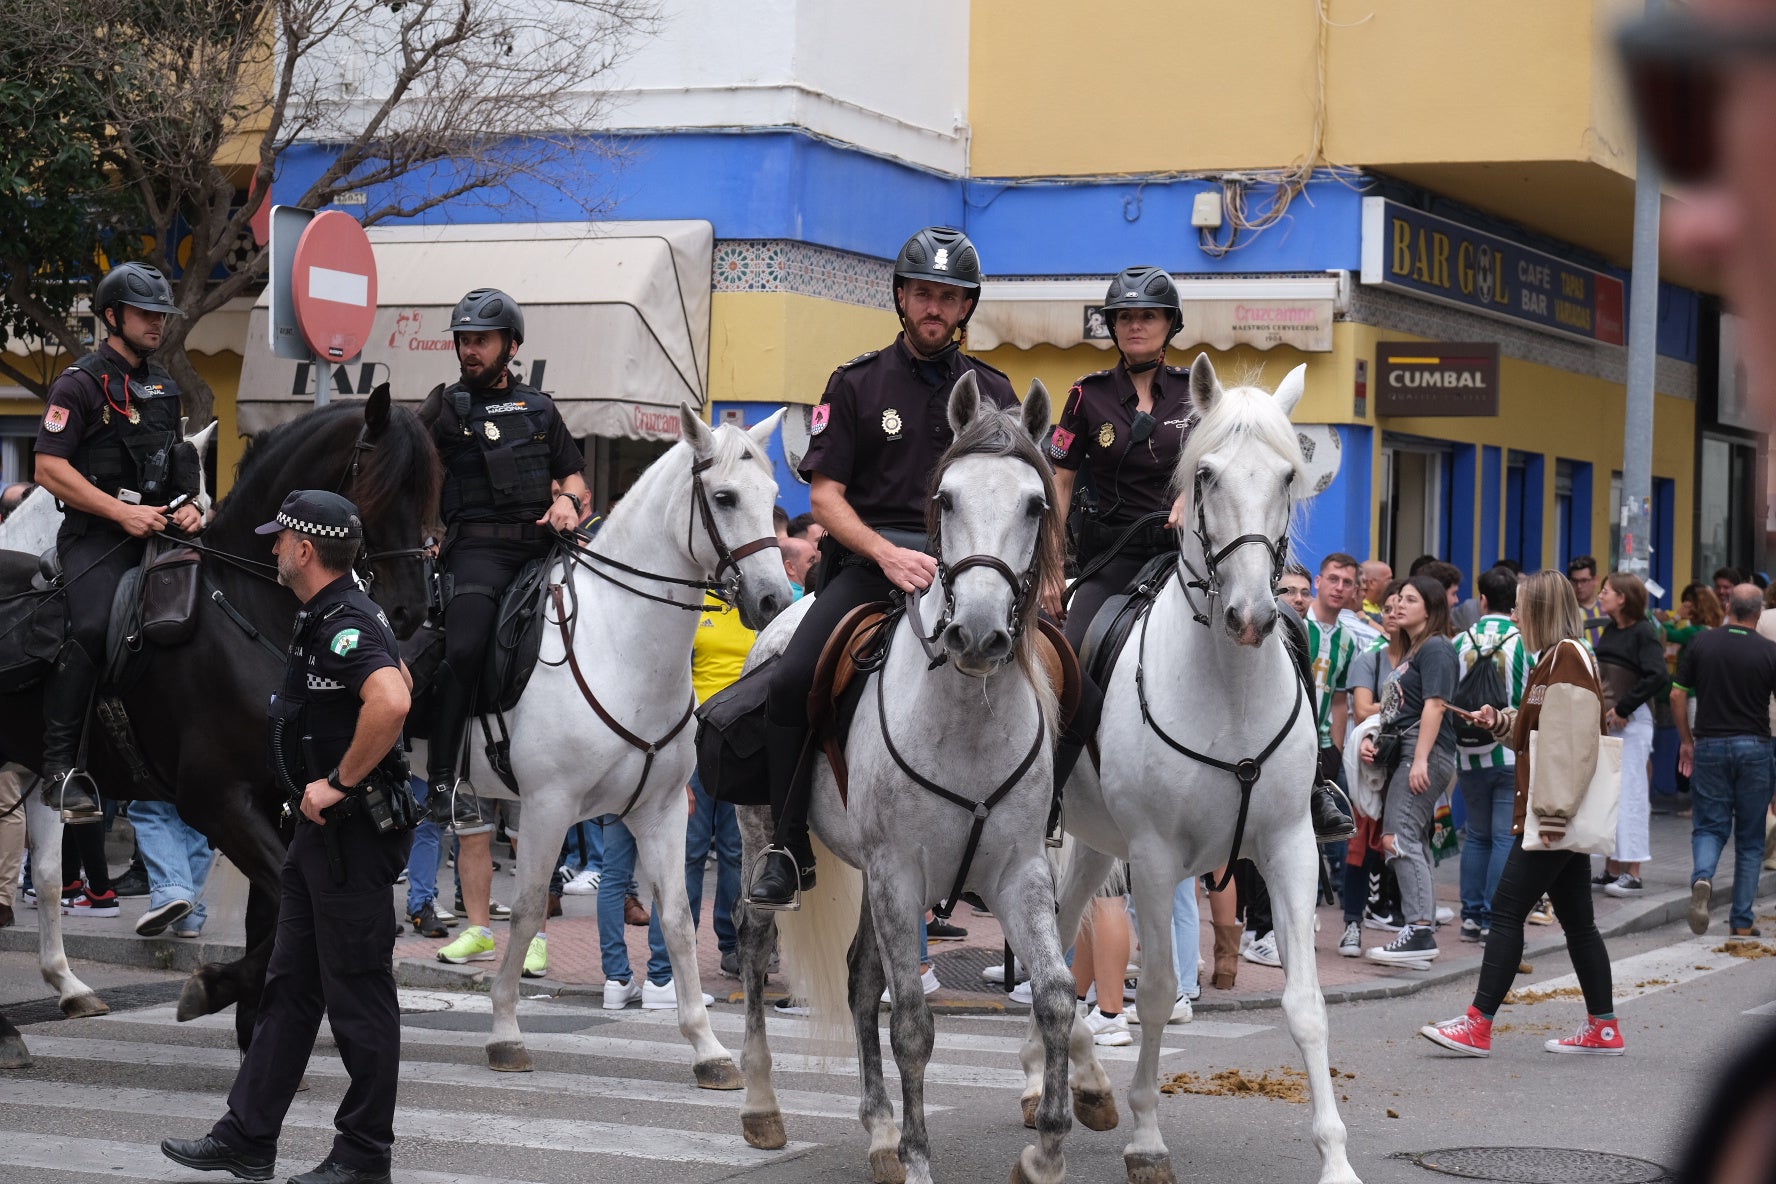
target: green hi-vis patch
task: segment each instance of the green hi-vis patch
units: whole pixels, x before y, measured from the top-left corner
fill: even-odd
[[[330,648],[336,655],[343,656],[358,646],[361,639],[361,631],[356,628],[349,628],[338,633],[330,644]]]

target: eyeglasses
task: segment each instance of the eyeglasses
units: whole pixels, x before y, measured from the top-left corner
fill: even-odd
[[[1722,94],[1720,67],[1737,60],[1776,60],[1776,23],[1745,25],[1708,24],[1686,14],[1673,13],[1630,25],[1618,35],[1618,47],[1627,75],[1632,100],[1645,142],[1670,180],[1690,184],[1708,179],[1718,168],[1717,118]]]

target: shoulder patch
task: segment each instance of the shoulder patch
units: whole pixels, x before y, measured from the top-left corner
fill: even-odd
[[[809,435],[816,436],[823,432],[829,424],[831,407],[829,403],[823,402],[814,407],[810,418]]]
[[[862,364],[878,357],[881,352],[879,349],[862,354],[840,365],[834,369],[842,370]]]
[[[47,409],[43,422],[45,430],[52,433],[59,433],[65,430],[69,421],[69,411],[66,406],[52,405]]]
[[[357,648],[361,641],[361,631],[355,627],[342,630],[334,636],[329,644],[329,648],[335,655],[343,656]]]
[[[1049,446],[1049,452],[1054,458],[1059,459],[1065,458],[1073,445],[1075,437],[1074,433],[1063,428],[1057,427],[1053,430]]]

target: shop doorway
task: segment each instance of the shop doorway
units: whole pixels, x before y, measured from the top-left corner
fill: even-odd
[[[672,446],[673,442],[592,436],[582,438],[580,442],[588,461],[586,477],[593,496],[593,510],[601,516],[621,497],[648,466]]]
[[[1389,436],[1384,440],[1380,554],[1398,574],[1407,571],[1412,561],[1423,554],[1442,555],[1445,542],[1445,472],[1448,466],[1447,449],[1439,444]]]
[[[1701,463],[1699,467],[1696,530],[1696,579],[1708,580],[1720,566],[1732,566],[1749,571],[1755,563],[1754,470],[1756,455],[1754,446],[1717,436],[1704,435],[1701,446]]]

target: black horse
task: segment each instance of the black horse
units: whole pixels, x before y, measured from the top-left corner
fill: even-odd
[[[245,956],[233,963],[204,965],[192,973],[179,1002],[178,1018],[186,1020],[236,1004],[237,1041],[243,1049],[250,1039],[275,929],[280,870],[286,841],[278,822],[284,799],[272,780],[266,753],[267,705],[282,679],[283,657],[299,602],[276,581],[270,537],[255,535],[293,488],[337,489],[358,504],[365,525],[366,555],[358,567],[371,577],[371,592],[402,637],[419,627],[428,606],[422,538],[435,517],[441,470],[430,436],[411,412],[391,404],[385,389],[364,402],[340,403],[311,413],[256,438],[239,465],[235,489],[221,502],[203,536],[202,587],[195,633],[184,646],[154,651],[144,674],[122,696],[144,762],[185,819],[207,836],[249,878]],[[36,770],[42,755],[40,691],[0,697],[0,753]],[[46,908],[40,949],[46,979],[61,992],[61,1009],[71,1017],[104,1013],[106,1006],[67,971],[60,947],[59,916]],[[30,813],[34,879],[54,896],[60,864],[60,825],[34,795]],[[103,793],[118,800],[160,796],[136,783],[124,761],[99,737],[95,723],[88,765]],[[0,1016],[0,1068],[29,1063],[19,1033]],[[0,564],[0,594],[19,590],[15,565]]]

